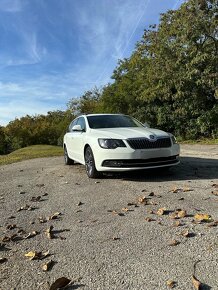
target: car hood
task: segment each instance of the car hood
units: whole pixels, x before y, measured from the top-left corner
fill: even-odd
[[[150,135],[153,135],[157,137],[167,137],[170,135],[169,134],[161,130],[149,128],[141,127],[131,127],[126,128],[113,128],[95,129],[91,129],[92,134],[94,133],[99,138],[110,138],[119,139],[138,138],[149,138]]]

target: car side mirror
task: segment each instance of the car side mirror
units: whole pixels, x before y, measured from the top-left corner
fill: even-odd
[[[77,131],[82,132],[83,130],[81,127],[81,125],[75,125],[72,127],[72,131]]]
[[[150,128],[150,125],[146,122],[144,122],[143,126],[149,128]]]

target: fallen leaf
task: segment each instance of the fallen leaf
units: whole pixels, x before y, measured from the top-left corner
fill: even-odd
[[[194,219],[195,217],[195,220],[204,222],[208,222],[212,221],[212,219],[210,215],[206,214],[195,214]]]
[[[130,210],[126,207],[127,208],[122,208],[122,211],[127,212]]]
[[[148,222],[154,221],[156,220],[149,217],[147,217],[144,219]]]
[[[58,278],[50,287],[49,290],[56,290],[60,288],[62,288],[68,285],[71,281],[70,279],[64,277],[60,277],[62,278]]]
[[[44,223],[47,222],[47,219],[43,217],[39,217],[38,219],[40,223]]]
[[[169,288],[174,288],[176,286],[176,282],[172,280],[167,280],[167,282],[166,283]]]
[[[118,211],[114,210],[112,212],[113,215],[124,216],[124,213],[116,212]]]
[[[212,187],[217,188],[218,188],[218,184],[212,184]]]
[[[54,213],[51,217],[50,215],[48,218],[48,220],[58,219],[57,218],[62,214],[59,212]]]
[[[111,238],[114,240],[119,240],[120,238],[115,236]]]
[[[51,260],[42,265],[42,270],[46,272],[46,271],[50,270],[51,266],[55,263]]]
[[[10,224],[9,226],[8,224],[6,228],[9,230],[15,229],[16,228],[16,224]]]
[[[171,246],[176,246],[176,245],[180,244],[180,242],[176,240],[172,240],[169,244]]]
[[[182,223],[180,221],[176,221],[173,225],[173,227],[177,227],[182,226]]]
[[[181,235],[185,237],[190,237],[190,233],[189,230],[185,230],[181,232]]]
[[[24,237],[24,239],[28,239],[33,237],[37,235],[39,233],[37,231],[33,231],[29,233],[28,232],[27,236]]]
[[[158,209],[157,213],[158,215],[162,215],[166,214],[167,211],[165,207]]]
[[[211,193],[216,196],[218,196],[218,191],[212,191]]]
[[[33,196],[30,201],[35,202],[37,202],[41,200],[41,196],[36,196],[38,197]]]
[[[55,228],[51,225],[48,229],[47,228],[45,232],[46,234],[49,239],[53,239],[54,237],[53,232],[52,234],[52,229]]]
[[[178,218],[184,218],[187,214],[188,213],[184,210],[181,210],[177,212]]]
[[[30,259],[31,260],[36,259],[40,259],[41,252],[31,251],[27,253],[26,252],[25,257],[26,257]]]
[[[200,290],[200,288],[202,285],[202,284],[193,274],[192,279],[192,283],[194,287],[196,290]]]
[[[25,257],[29,258],[30,260],[39,259],[39,260],[43,259],[49,255],[49,250],[45,252],[43,252],[31,251],[25,254]]]
[[[148,200],[146,196],[140,196],[142,197],[138,197],[138,203],[145,204],[146,204]]]

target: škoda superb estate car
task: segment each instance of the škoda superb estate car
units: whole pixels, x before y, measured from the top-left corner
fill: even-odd
[[[171,134],[157,129],[153,129],[146,127],[141,123],[135,119],[129,116],[120,114],[91,114],[80,116],[73,120],[69,126],[69,131],[65,134],[63,143],[64,149],[65,164],[70,165],[75,161],[85,165],[88,177],[93,178],[99,177],[102,172],[119,172],[143,169],[166,167],[170,167],[179,164],[179,158],[180,148],[176,141],[175,137]]]

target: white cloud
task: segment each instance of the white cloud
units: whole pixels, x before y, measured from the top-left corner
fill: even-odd
[[[24,1],[21,2],[21,0],[1,0],[0,5],[0,11],[8,12],[13,13],[22,11]]]

